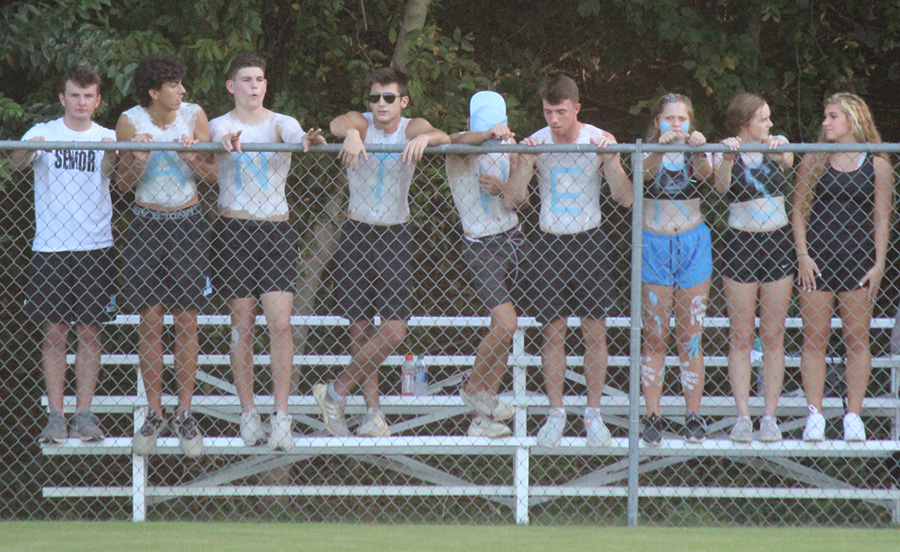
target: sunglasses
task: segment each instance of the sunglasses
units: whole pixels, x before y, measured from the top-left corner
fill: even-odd
[[[396,99],[397,99],[398,95],[391,93],[377,94],[379,93],[370,93],[368,97],[369,102],[373,104],[377,103],[383,96],[383,98],[387,104],[393,104]]]

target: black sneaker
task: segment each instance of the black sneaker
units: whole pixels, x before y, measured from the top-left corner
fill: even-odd
[[[662,442],[662,431],[663,419],[656,414],[653,414],[644,418],[644,425],[642,433],[642,440],[646,446],[659,446]]]
[[[696,413],[688,412],[685,419],[684,436],[684,440],[688,443],[698,444],[703,442],[707,436],[707,429],[706,422],[700,414]]]

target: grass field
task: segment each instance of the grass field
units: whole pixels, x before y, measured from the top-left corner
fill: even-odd
[[[182,551],[234,551],[257,550],[275,552],[283,550],[361,552],[404,552],[421,551],[478,552],[492,551],[517,552],[625,551],[632,552],[776,551],[799,552],[813,551],[862,552],[900,551],[900,530],[797,528],[713,528],[653,528],[469,526],[271,524],[234,523],[155,523],[137,524],[117,522],[0,522],[0,551],[57,552],[80,551],[103,552]]]

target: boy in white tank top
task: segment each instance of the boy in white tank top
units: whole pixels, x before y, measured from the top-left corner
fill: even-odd
[[[116,313],[114,285],[115,274],[113,241],[111,227],[112,206],[108,180],[116,161],[115,151],[89,150],[15,150],[10,159],[19,171],[34,163],[36,224],[25,313],[40,324],[43,332],[42,363],[49,406],[48,422],[38,439],[45,444],[60,443],[68,437],[78,437],[85,441],[96,441],[105,438],[99,422],[90,410],[100,368],[102,324],[112,320]],[[100,75],[92,68],[81,65],[67,74],[58,98],[65,109],[64,117],[35,125],[22,138],[27,141],[94,142],[115,140],[114,132],[93,122],[91,117],[100,103]],[[68,432],[63,410],[65,381],[67,337],[72,325],[76,330],[78,344],[76,360],[76,412]]]
[[[215,165],[197,153],[162,151],[127,151],[122,154],[118,167],[120,191],[134,190],[135,201],[126,250],[124,275],[126,298],[140,312],[138,353],[148,401],[147,415],[141,428],[134,434],[133,447],[135,454],[147,455],[154,452],[157,438],[166,425],[161,403],[163,359],[162,335],[166,305],[174,316],[174,368],[178,389],[178,404],[172,424],[183,452],[190,457],[200,456],[203,449],[202,436],[190,411],[198,360],[197,312],[211,290],[207,275],[207,225],[198,203],[197,178],[207,181],[215,179]],[[183,102],[185,66],[173,55],[155,54],[142,59],[135,71],[131,92],[140,104],[123,113],[117,122],[116,133],[118,141],[151,142],[177,142],[188,148],[196,142],[209,142],[208,119],[199,105]]]
[[[473,287],[491,315],[490,329],[478,345],[471,375],[459,388],[463,402],[474,409],[475,416],[468,430],[469,436],[502,437],[512,434],[509,427],[502,422],[512,417],[516,409],[496,396],[507,366],[510,348],[518,323],[514,296],[523,283],[524,258],[527,250],[516,210],[528,201],[527,183],[520,179],[518,185],[510,180],[511,164],[518,162],[515,154],[491,152],[472,155],[448,155],[446,165],[451,191],[463,228],[463,255],[474,278]],[[506,105],[502,95],[490,90],[475,93],[470,101],[469,131],[450,135],[451,143],[480,146],[486,143],[515,144],[514,134],[507,125]]]
[[[230,358],[235,385],[242,407],[241,436],[247,446],[254,446],[266,438],[254,401],[253,345],[257,299],[264,309],[270,339],[270,353],[275,410],[270,421],[269,447],[277,451],[286,451],[293,447],[292,420],[288,410],[294,350],[290,315],[300,259],[297,235],[290,223],[285,188],[291,162],[291,152],[242,152],[242,143],[302,143],[306,152],[312,144],[325,144],[320,128],[306,133],[293,117],[272,112],[263,106],[266,91],[265,60],[256,54],[242,53],[235,57],[228,70],[227,90],[234,96],[235,109],[210,122],[211,139],[224,145],[225,153],[216,154],[219,189],[218,211],[221,216],[216,222],[217,254],[214,282],[217,292],[227,298],[231,313],[232,335]]]
[[[384,436],[390,433],[380,408],[377,374],[378,367],[405,338],[410,310],[412,267],[412,235],[408,226],[410,219],[408,195],[416,163],[420,160],[426,147],[449,143],[449,137],[422,118],[406,119],[400,115],[409,102],[406,74],[390,67],[372,71],[368,79],[370,113],[349,112],[334,119],[329,127],[335,136],[344,139],[339,158],[347,168],[350,191],[348,219],[343,225],[341,242],[336,256],[337,264],[335,293],[341,315],[350,319],[351,349],[352,359],[343,372],[333,382],[316,384],[313,393],[322,413],[327,431],[336,436],[349,436],[344,417],[345,397],[360,385],[368,408],[367,417],[357,430],[359,436]],[[390,144],[405,145],[401,153],[367,153],[366,144]],[[382,318],[381,326],[370,335],[375,315]]]
[[[565,341],[568,316],[580,316],[585,343],[584,368],[588,394],[584,420],[588,446],[607,446],[612,438],[599,413],[607,366],[606,329],[605,320],[609,299],[606,295],[615,286],[610,274],[613,267],[607,255],[613,246],[600,230],[602,174],[608,182],[611,198],[626,208],[632,204],[632,188],[617,153],[544,153],[539,155],[523,154],[515,177],[527,183],[536,171],[541,197],[540,233],[534,245],[533,279],[538,322],[543,323],[542,364],[551,411],[537,438],[538,445],[545,447],[558,447],[565,429],[566,413],[562,402],[566,368]],[[577,115],[581,107],[577,85],[571,78],[560,74],[544,84],[540,90],[547,126],[521,142],[525,145],[584,143],[602,148],[617,143],[612,134],[578,121]]]

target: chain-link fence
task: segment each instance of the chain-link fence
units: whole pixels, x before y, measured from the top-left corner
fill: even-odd
[[[248,180],[267,171],[275,151],[294,151],[286,188],[290,227],[257,225],[297,240],[298,272],[264,265],[261,273],[237,274],[233,263],[280,248],[259,236],[222,238],[222,224],[221,209],[216,182],[199,183],[199,218],[209,227],[208,272],[213,290],[197,306],[198,372],[190,411],[203,438],[202,455],[168,428],[191,372],[190,345],[175,335],[192,306],[166,311],[158,350],[141,346],[154,329],[142,329],[136,301],[121,302],[123,291],[150,277],[133,267],[144,256],[170,255],[153,270],[174,270],[184,252],[135,220],[180,224],[185,218],[151,202],[136,210],[134,192],[112,189],[111,205],[117,315],[99,333],[101,368],[91,406],[106,437],[93,443],[74,419],[85,407],[74,374],[90,375],[92,322],[62,333],[40,313],[103,279],[90,256],[82,273],[75,257],[62,257],[62,268],[37,264],[32,249],[36,231],[41,239],[72,228],[36,212],[35,170],[11,153],[22,144],[3,141],[0,168],[3,204],[0,333],[2,340],[2,519],[254,520],[479,523],[718,525],[886,525],[900,523],[900,375],[889,345],[900,294],[895,199],[877,196],[873,182],[852,180],[856,194],[842,195],[819,181],[832,172],[871,175],[876,151],[897,152],[895,145],[864,146],[819,170],[806,202],[806,251],[796,249],[789,223],[800,155],[824,145],[785,146],[798,158],[726,153],[717,145],[695,150],[637,144],[618,145],[635,204],[614,195],[605,169],[593,146],[447,146],[429,151],[417,167],[409,194],[411,217],[398,241],[384,246],[385,227],[366,223],[359,207],[347,219],[348,181],[331,145],[303,155],[294,146],[261,145],[232,160]],[[345,318],[367,293],[375,293],[375,309],[409,304],[409,326],[379,343],[387,358],[346,403],[347,438],[328,435],[317,400],[333,405],[335,386],[323,386],[355,366],[392,317],[366,325]],[[232,370],[241,333],[230,314],[247,306],[218,292],[219,271],[258,288],[271,271],[294,278],[293,296],[272,296],[257,307],[253,339],[255,403],[263,428],[249,427],[247,398],[239,399]],[[509,152],[540,153],[526,203],[494,230],[473,231],[462,206],[482,207],[485,220],[501,221],[502,189],[476,189],[469,201],[451,192],[452,162],[473,174],[511,175]],[[154,352],[162,351],[164,425],[152,453],[133,454],[133,437],[152,415],[138,361]],[[272,376],[291,348],[289,444],[253,439],[253,431],[278,432],[268,424],[280,401]],[[68,436],[46,434],[53,405],[42,374],[59,350],[68,369],[62,395]],[[468,383],[473,364],[502,365],[509,344],[509,369],[501,371],[500,405]],[[502,252],[518,325],[495,328],[509,297],[497,298],[488,261]],[[80,144],[47,143],[49,160],[74,170],[95,158]],[[76,181],[51,185],[63,198],[37,194],[38,212],[54,201],[72,213],[83,196]],[[376,258],[340,240],[362,226],[390,255]],[[883,278],[869,323],[865,295],[857,282],[884,261]],[[370,150],[379,162],[371,178],[389,183],[396,148]],[[546,381],[557,390],[566,412],[555,443]],[[800,271],[822,272],[814,292],[793,285],[799,256]],[[810,421],[800,361],[811,397],[823,419]],[[61,280],[55,291],[46,271],[63,270],[83,281]],[[140,145],[172,160],[177,145]],[[291,303],[289,348],[280,333],[287,304]],[[561,349],[567,368],[564,381],[553,380]],[[423,356],[417,372],[404,364],[406,353]],[[372,417],[376,400],[375,382],[386,427]],[[847,409],[860,411],[865,441],[855,419],[843,417]],[[472,402],[493,404],[494,411],[473,414]],[[834,316],[820,312],[833,296],[839,300]],[[704,179],[707,164],[732,168]],[[500,336],[489,348],[482,339],[490,330]],[[134,248],[153,239],[161,243],[152,251]],[[602,423],[584,411],[599,404]],[[105,144],[98,148],[136,149],[132,144]],[[871,376],[867,378],[864,345],[871,354]],[[90,307],[80,303],[69,315],[77,318]],[[589,197],[599,185],[599,211]],[[408,263],[396,265],[405,250],[413,253]],[[185,286],[171,273],[166,286]]]

